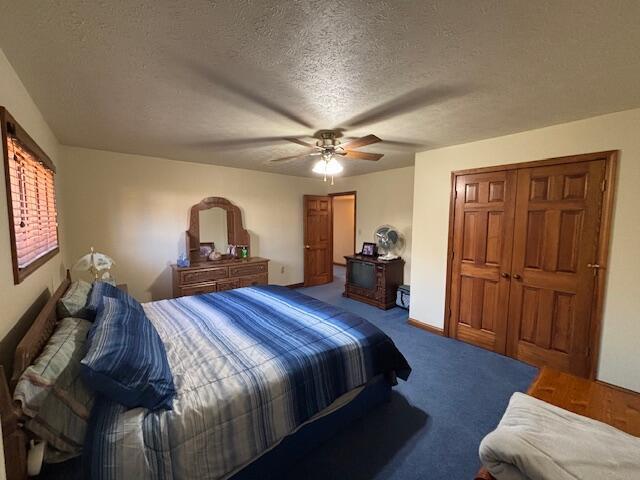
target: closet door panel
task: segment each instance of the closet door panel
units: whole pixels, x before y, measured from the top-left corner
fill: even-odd
[[[513,209],[515,201],[515,173],[503,171],[460,176],[456,178],[451,296],[450,303],[451,315],[450,319],[451,336],[503,354],[506,348],[509,283],[513,226]]]
[[[592,161],[518,170],[514,236],[507,353],[526,362],[541,366],[546,365],[583,376],[588,374],[589,360],[589,337],[595,279],[593,269],[587,265],[596,263],[602,198],[601,183],[604,177],[605,161]]]

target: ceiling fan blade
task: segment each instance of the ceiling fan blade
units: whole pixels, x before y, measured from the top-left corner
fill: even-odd
[[[245,100],[254,103],[306,128],[310,129],[314,127],[305,119],[291,110],[276,103],[269,95],[257,93],[264,90],[264,85],[255,85],[251,87],[241,85],[237,80],[219,72],[214,70],[208,66],[191,61],[185,60],[181,58],[181,61],[187,65],[190,69],[211,83],[228,91]],[[256,81],[262,81],[264,84],[264,78]]]
[[[364,160],[377,161],[382,158],[384,154],[373,153],[356,151],[351,150],[347,150],[344,157],[352,159]]]
[[[283,139],[296,144],[310,148],[314,149],[318,148],[320,148],[315,145],[304,141],[294,137],[285,137]]]
[[[270,164],[274,164],[285,163],[297,160],[298,159],[302,159],[310,155],[309,153],[304,153],[306,154],[300,154],[272,159],[265,162],[265,164],[269,165]]]
[[[371,109],[344,122],[341,126],[349,128],[361,127],[372,124],[403,114],[417,110],[427,105],[443,101],[466,93],[460,87],[442,86],[429,86],[416,89],[395,98],[389,101]]]
[[[338,145],[342,148],[346,150],[351,150],[369,145],[380,142],[383,140],[372,134],[366,136],[352,140],[350,140],[345,143]]]
[[[287,141],[289,138],[281,137],[263,137],[259,138],[254,138],[232,139],[213,141],[202,142],[198,146],[220,150],[228,150],[249,148],[256,147],[268,146]]]
[[[433,145],[429,145],[431,144],[411,141],[405,141],[397,139],[391,139],[385,136],[385,140],[381,140],[383,146],[393,149],[405,150],[414,152],[418,151],[422,151],[427,149]],[[359,137],[344,137],[346,141],[354,140]]]
[[[429,147],[429,145],[422,143],[404,141],[394,140],[390,140],[385,138],[385,140],[383,140],[383,144],[387,145],[391,147],[397,147],[401,149],[416,150],[420,151],[425,149]]]

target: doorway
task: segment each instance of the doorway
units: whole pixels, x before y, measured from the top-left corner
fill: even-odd
[[[356,192],[345,192],[341,193],[331,194],[333,209],[333,266],[346,267],[345,256],[352,255],[356,252]]]
[[[336,269],[338,278],[344,277],[345,261],[344,256],[354,254],[356,247],[356,191],[350,191],[331,194],[326,196],[304,195],[304,286],[310,286],[331,283],[334,278],[334,269]]]

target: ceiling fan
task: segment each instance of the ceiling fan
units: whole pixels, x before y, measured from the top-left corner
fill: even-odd
[[[313,144],[297,138],[287,137],[283,139],[302,146],[307,147],[307,151],[295,155],[269,160],[267,164],[273,164],[300,160],[310,156],[321,156],[314,166],[312,172],[323,175],[326,182],[327,176],[331,176],[331,181],[333,186],[333,176],[341,172],[343,169],[337,158],[342,157],[349,159],[360,160],[377,161],[383,157],[383,154],[357,151],[355,149],[374,144],[383,141],[379,138],[372,134],[360,138],[350,139],[343,143],[338,139],[342,136],[342,132],[339,128],[335,130],[319,130],[314,136],[318,140]]]
[[[422,142],[405,141],[404,139],[390,138],[381,139],[371,134],[356,139],[347,138],[341,143],[345,129],[358,129],[390,119],[464,94],[469,90],[469,86],[461,85],[445,85],[431,84],[408,91],[340,123],[334,129],[320,130],[312,136],[316,141],[312,143],[304,140],[308,135],[292,137],[277,136],[256,138],[223,139],[201,143],[199,146],[221,150],[265,146],[286,141],[308,148],[307,150],[298,154],[266,161],[267,165],[275,165],[305,159],[312,156],[320,156],[314,167],[314,172],[329,175],[342,171],[342,166],[337,160],[341,158],[353,160],[378,161],[384,154],[361,152],[356,149],[380,142],[388,148],[405,149],[413,152],[422,150],[427,146]],[[198,62],[188,61],[181,57],[180,59],[190,71],[205,79],[221,91],[226,91],[232,94],[226,101],[235,101],[243,108],[247,108],[247,104],[269,111],[306,129],[312,129],[312,123],[285,105],[278,104],[271,96],[263,94],[268,77],[256,75],[243,75],[243,79],[260,78],[260,85],[249,85],[238,82],[238,80]]]

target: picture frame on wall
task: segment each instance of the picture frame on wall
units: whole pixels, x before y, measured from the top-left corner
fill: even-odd
[[[364,242],[362,248],[361,255],[366,256],[375,256],[377,253],[377,247],[375,243],[368,242]]]

